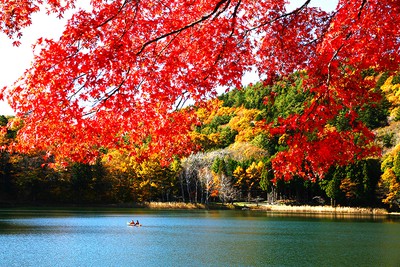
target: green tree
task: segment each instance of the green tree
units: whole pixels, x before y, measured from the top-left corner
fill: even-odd
[[[326,178],[320,181],[320,185],[323,190],[325,191],[326,195],[330,198],[331,202],[331,206],[336,206],[336,204],[337,200],[341,198],[342,193],[340,189],[341,179],[339,172],[336,171],[336,168],[334,172],[329,175],[331,177],[326,177]]]

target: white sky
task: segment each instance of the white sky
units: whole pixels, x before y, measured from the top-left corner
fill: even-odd
[[[11,85],[19,78],[30,65],[33,58],[32,46],[38,38],[42,37],[45,38],[58,38],[62,33],[65,22],[57,19],[55,15],[49,16],[43,14],[34,14],[32,18],[34,23],[30,27],[23,30],[23,36],[20,40],[21,44],[19,47],[14,47],[11,40],[4,34],[0,34],[0,88]],[[13,115],[14,113],[6,101],[0,101],[0,115]],[[72,16],[69,12],[68,17]]]
[[[19,78],[30,65],[33,58],[31,45],[40,37],[57,39],[62,33],[65,21],[57,19],[56,16],[48,16],[43,14],[34,14],[32,19],[33,23],[31,26],[23,31],[23,36],[20,40],[22,44],[18,47],[13,47],[12,42],[4,34],[0,34],[0,87],[11,85]],[[324,10],[329,11],[335,9],[338,2],[338,0],[311,0],[311,6],[321,6]],[[0,115],[13,115],[14,111],[10,107],[6,101],[0,101]],[[293,9],[300,6],[306,1],[304,0],[290,0],[289,9]],[[256,76],[251,74],[244,77],[243,82],[245,84],[252,82],[256,82]],[[64,17],[69,19],[72,14],[72,12],[67,12]],[[84,0],[78,0],[78,4],[83,1]]]

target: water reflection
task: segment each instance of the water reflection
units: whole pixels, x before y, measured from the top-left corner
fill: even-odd
[[[36,227],[29,224],[24,224],[12,222],[2,221],[0,221],[0,233],[3,234],[13,234],[25,232],[30,231],[41,228],[42,227],[38,226]]]

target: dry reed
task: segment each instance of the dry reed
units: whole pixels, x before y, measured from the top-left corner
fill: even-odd
[[[301,206],[274,205],[262,205],[250,204],[245,206],[251,209],[270,211],[274,212],[297,213],[306,213],[329,214],[350,214],[381,215],[387,215],[388,211],[384,209],[380,208],[373,208],[351,207],[343,207],[321,206],[309,206],[305,205]]]
[[[380,208],[345,207],[319,206],[312,206],[304,205],[300,206],[284,205],[273,205],[262,203],[257,204],[253,203],[242,203],[235,203],[232,205],[227,205],[227,204],[217,207],[221,208],[225,208],[232,209],[238,208],[254,210],[266,211],[284,213],[330,214],[353,215],[385,215],[389,214],[387,210]],[[199,209],[205,209],[211,207],[204,204],[196,203],[172,202],[147,202],[140,205],[145,208],[154,209],[184,209],[188,210]]]
[[[194,203],[173,202],[172,202],[148,202],[150,203],[146,203],[143,205],[147,208],[154,209],[204,209],[206,208],[204,204]]]

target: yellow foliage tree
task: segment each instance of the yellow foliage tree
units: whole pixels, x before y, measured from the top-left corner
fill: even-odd
[[[138,188],[136,176],[131,164],[131,158],[128,152],[125,151],[111,150],[102,158],[102,164],[106,169],[108,173],[108,178],[112,181],[113,187],[113,192],[111,192],[115,199],[118,199],[124,202],[129,201],[137,201],[139,197],[137,189]]]
[[[257,185],[258,185],[261,179],[262,172],[264,168],[265,167],[263,162],[261,161],[257,162],[259,163],[253,162],[246,170],[246,174],[247,178],[246,182],[250,191],[252,189]]]
[[[393,82],[394,76],[389,76],[386,80],[382,86],[381,85],[381,90],[383,91],[386,96],[386,97],[391,104],[392,110],[391,108],[390,115],[395,118],[399,111],[400,107],[400,83],[395,83]]]
[[[177,159],[172,161],[170,165],[166,166],[162,164],[162,155],[158,154],[153,154],[151,157],[144,160],[139,161],[136,159],[132,159],[131,164],[137,177],[139,185],[139,191],[143,197],[139,201],[151,201],[155,200],[160,201],[170,201],[175,194],[174,188],[176,188],[177,177],[181,167]]]
[[[235,186],[239,187],[242,191],[247,191],[248,202],[251,198],[251,194],[252,190],[259,186],[259,185],[264,167],[265,169],[265,164],[261,161],[257,162],[259,163],[254,162],[245,170],[240,166],[239,166],[234,170],[233,175],[237,180],[235,184]]]
[[[260,114],[261,110],[251,109],[245,109],[244,107],[236,108],[236,116],[231,119],[228,125],[231,129],[238,131],[238,135],[236,137],[236,142],[243,142],[250,141],[256,136],[260,133],[261,129],[255,128],[255,121],[256,117]]]
[[[392,169],[387,169],[383,174],[380,181],[378,185],[379,188],[384,189],[385,193],[385,198],[383,198],[382,202],[389,205],[391,207],[392,207],[397,204],[399,207],[400,203],[400,183],[398,178]]]
[[[196,112],[198,119],[205,124],[209,124],[215,116],[231,115],[234,111],[234,109],[233,108],[223,107],[223,101],[222,101],[217,98],[207,101],[207,105],[203,107],[198,108]]]
[[[240,186],[242,184],[246,177],[246,172],[241,166],[237,166],[233,173],[233,175],[236,179],[235,187],[236,186]]]
[[[400,208],[400,143],[388,154],[386,156],[381,165],[383,173],[380,180],[378,184],[378,188],[383,198],[382,202],[389,205],[391,208],[396,207]]]
[[[236,108],[230,107],[220,107],[216,112],[215,116],[232,116],[235,112],[236,114]]]

